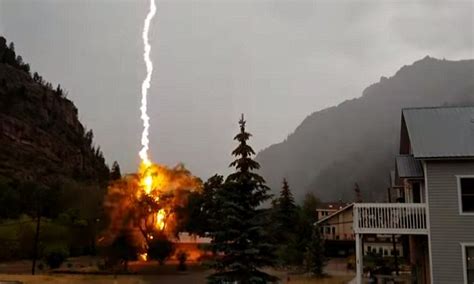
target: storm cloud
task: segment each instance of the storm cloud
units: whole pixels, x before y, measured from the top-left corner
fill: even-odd
[[[385,76],[391,76],[402,66],[429,55],[437,58],[460,59],[474,58],[474,1],[468,1],[313,1],[184,1],[157,1],[157,13],[151,27],[152,58],[155,66],[150,92],[151,140],[152,160],[172,165],[182,161],[196,174],[206,178],[213,173],[226,171],[234,144],[232,138],[237,130],[237,121],[241,113],[246,113],[249,129],[254,135],[251,142],[256,151],[284,139],[310,113],[361,95],[363,88]],[[141,122],[139,118],[140,83],[146,73],[142,55],[141,29],[147,10],[147,1],[30,1],[0,0],[0,32],[10,41],[15,42],[17,52],[37,71],[54,84],[60,83],[78,107],[81,121],[94,131],[97,144],[101,146],[109,163],[116,159],[127,172],[137,168]]]

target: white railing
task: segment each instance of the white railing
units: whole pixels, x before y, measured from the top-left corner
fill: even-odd
[[[355,233],[368,234],[428,234],[428,227],[426,216],[426,204],[402,203],[356,203],[354,206],[354,223],[353,227]]]

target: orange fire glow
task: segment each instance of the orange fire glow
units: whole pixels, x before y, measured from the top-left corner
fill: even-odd
[[[104,207],[109,219],[109,226],[103,235],[101,243],[105,245],[109,244],[121,233],[125,232],[132,237],[137,247],[141,248],[139,258],[146,259],[147,244],[160,234],[164,234],[171,239],[176,236],[179,219],[177,221],[176,208],[182,208],[186,205],[188,196],[191,191],[200,190],[202,182],[181,165],[171,168],[149,162],[142,162],[137,173],[128,175],[111,183],[104,201]]]

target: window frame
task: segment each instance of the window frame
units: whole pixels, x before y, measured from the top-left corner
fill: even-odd
[[[466,242],[464,243],[460,243],[461,247],[462,264],[463,272],[463,282],[464,284],[468,284],[468,279],[467,263],[466,256],[467,258],[466,249],[469,247],[474,247],[474,243],[472,242]]]
[[[474,179],[474,175],[456,175],[457,183],[458,201],[458,206],[459,214],[462,215],[470,216],[474,216],[474,211],[472,212],[464,212],[462,206],[462,194],[461,183],[461,179],[466,178],[470,178]]]

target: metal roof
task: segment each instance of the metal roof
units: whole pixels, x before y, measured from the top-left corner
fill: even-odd
[[[449,157],[466,158],[470,158],[474,157],[474,107],[433,107],[431,108],[410,108],[402,110],[402,115],[406,124],[414,158],[445,158]]]
[[[422,178],[423,176],[423,169],[420,161],[415,159],[412,155],[401,155],[396,157],[396,164],[398,176],[401,178]]]

